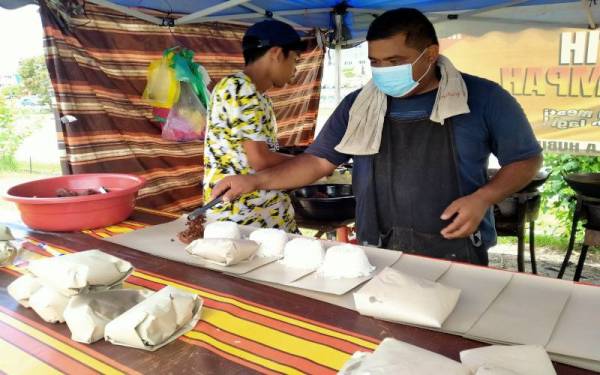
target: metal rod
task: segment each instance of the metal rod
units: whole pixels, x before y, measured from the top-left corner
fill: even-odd
[[[570,236],[569,242],[566,254],[558,274],[557,278],[562,279],[566,270],[568,266],[571,255],[573,250],[576,237],[576,233],[578,224],[580,218],[582,207],[582,202],[578,197],[576,206],[574,210]]]
[[[528,224],[530,224],[529,229],[529,243],[530,257],[532,272],[533,274],[537,274],[537,269],[535,253],[535,221],[533,220]]]
[[[225,21],[241,19],[249,19],[256,18],[265,17],[264,11],[262,14],[256,13],[241,13],[228,15],[218,16],[208,16],[200,18],[195,22],[202,22]],[[321,8],[317,9],[307,9],[287,11],[279,11],[273,12],[273,18],[278,17],[284,17],[290,15],[299,15],[321,13],[328,13],[332,11],[332,8]],[[251,4],[240,4],[249,9],[248,5],[253,5]],[[288,23],[292,21],[290,21],[283,21]]]
[[[344,41],[342,43],[343,46],[350,45],[351,45],[364,42],[366,37],[364,34],[362,37],[359,37]]]
[[[589,246],[589,245],[584,244],[582,247],[579,259],[576,268],[574,275],[574,279],[573,280],[577,282],[580,281],[587,254]]]
[[[514,6],[528,2],[530,0],[512,0],[504,3],[481,8],[457,13],[439,14],[431,15],[430,19],[432,23],[440,23],[453,20],[466,18],[484,13],[490,12],[496,10]],[[458,16],[455,18],[449,18],[448,16],[452,14]],[[425,15],[430,16],[430,13]]]
[[[225,22],[238,20],[253,19],[265,17],[265,14],[251,13],[244,13],[242,14],[238,14],[218,16],[209,16],[196,19],[193,23],[216,22]]]
[[[509,1],[499,4],[490,6],[471,10],[460,13],[458,13],[459,18],[466,16],[470,16],[483,13],[490,12],[496,10],[514,6],[522,4],[527,2],[530,0],[513,0]]]
[[[517,229],[518,247],[517,262],[518,268],[518,272],[524,272],[524,250],[525,224],[526,208],[526,203],[527,202],[523,203],[519,199],[517,202]]]
[[[337,43],[335,47],[336,65],[336,77],[335,81],[336,87],[336,106],[337,104],[338,106],[341,101],[341,79],[342,65],[341,60],[342,56],[341,51],[341,44]]]
[[[297,10],[279,11],[273,13],[279,15],[281,16],[296,15],[312,14],[319,13],[329,13],[333,11],[333,8],[317,8],[313,9],[301,9]]]
[[[336,13],[335,18],[335,45],[336,67],[336,77],[335,81],[336,85],[336,103],[338,106],[341,101],[341,58],[342,36],[342,15]]]
[[[148,22],[158,25],[162,25],[162,19],[147,14],[137,10],[116,4],[106,0],[87,0],[90,2],[110,9],[115,10],[130,16],[147,21]]]
[[[302,25],[288,19],[277,14],[277,13],[273,12],[272,14],[272,18],[288,24],[296,28],[304,28],[306,27]],[[249,3],[242,4],[242,6],[255,12],[261,14],[265,16],[267,12],[267,10],[257,6],[248,2]]]
[[[175,20],[176,25],[188,24],[197,22],[197,20],[210,15],[236,6],[249,1],[250,0],[229,0],[223,2],[196,12],[187,15]]]
[[[377,9],[357,8],[351,8],[351,7],[346,10],[349,12],[359,14],[376,14],[378,15],[383,13],[387,10],[383,9]]]
[[[589,5],[587,0],[581,0],[581,2],[583,9],[586,14],[588,22],[588,24],[590,29],[595,29],[597,28],[590,5]]]
[[[459,21],[480,22],[494,22],[498,23],[531,26],[550,27],[581,28],[582,24],[566,23],[554,22],[550,21],[528,20],[524,20],[510,19],[498,17],[486,16],[470,16],[466,17],[461,17]]]

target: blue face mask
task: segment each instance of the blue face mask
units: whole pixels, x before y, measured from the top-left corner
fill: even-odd
[[[394,97],[403,97],[415,89],[419,85],[420,81],[428,72],[431,66],[431,63],[425,72],[416,82],[413,78],[412,66],[422,57],[426,50],[424,50],[412,64],[405,64],[387,67],[372,67],[372,79],[374,84],[385,94]]]

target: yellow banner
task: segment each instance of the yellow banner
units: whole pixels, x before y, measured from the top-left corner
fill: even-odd
[[[599,56],[600,30],[588,31],[577,29],[559,28],[555,29],[529,29],[517,32],[501,31],[490,32],[478,37],[459,34],[441,40],[442,53],[449,57],[461,71],[489,79],[499,83],[515,97],[524,109],[542,146],[546,151],[588,155],[600,155],[600,73]]]

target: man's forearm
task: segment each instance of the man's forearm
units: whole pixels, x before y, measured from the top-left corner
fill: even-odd
[[[264,165],[259,169],[255,170],[260,171],[276,166],[293,158],[293,155],[285,154],[277,152],[273,152],[269,151],[266,156],[264,161]]]
[[[490,182],[475,192],[474,195],[482,199],[490,205],[497,203],[503,200],[507,197],[525,187],[533,179],[540,168],[543,161],[542,155],[525,160],[512,163],[501,168],[496,174]]]
[[[322,177],[329,175],[333,172],[336,166],[330,163],[326,160],[309,154],[300,154],[273,167],[259,172],[255,176],[258,188],[266,190],[286,190],[305,186],[317,180]]]

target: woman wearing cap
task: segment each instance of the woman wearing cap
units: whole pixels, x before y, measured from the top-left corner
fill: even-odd
[[[210,199],[213,187],[226,176],[251,174],[274,166],[288,159],[288,155],[278,153],[276,122],[272,102],[265,92],[272,87],[284,87],[294,76],[300,52],[305,49],[305,45],[292,27],[280,21],[269,20],[257,23],[249,28],[244,36],[242,44],[245,66],[243,71],[223,78],[213,89],[210,106],[204,153],[204,198],[206,202]],[[221,204],[210,210],[207,214],[208,220],[228,221],[259,227],[278,228],[291,232],[298,232],[289,196],[284,192],[276,190],[259,190],[244,195],[234,202]]]

